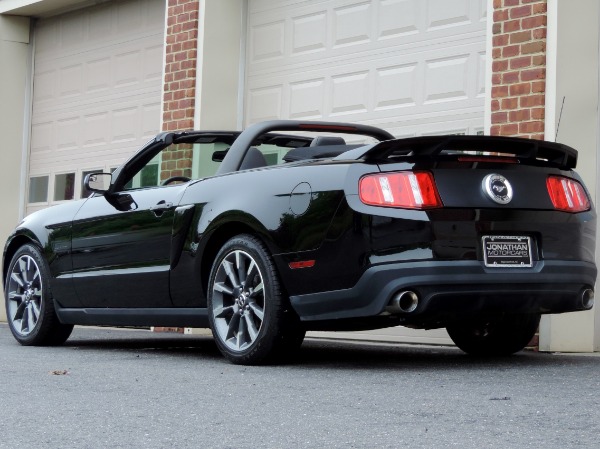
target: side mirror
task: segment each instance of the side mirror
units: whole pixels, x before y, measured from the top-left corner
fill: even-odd
[[[84,180],[84,184],[85,188],[92,192],[105,193],[109,190],[112,178],[112,174],[99,172],[97,173],[91,173],[87,174]]]

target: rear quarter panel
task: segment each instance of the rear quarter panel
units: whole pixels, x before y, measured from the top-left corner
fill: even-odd
[[[343,185],[346,175],[347,163],[315,163],[289,164],[234,173],[207,179],[190,185],[183,196],[180,206],[195,204],[194,216],[178,262],[172,273],[172,294],[175,305],[206,305],[207,266],[212,266],[216,253],[210,242],[217,240],[219,246],[237,233],[249,232],[261,239],[273,257],[285,288],[294,284],[292,271],[288,265],[289,261],[297,259],[300,254],[310,254],[322,247],[337,209],[344,196]]]

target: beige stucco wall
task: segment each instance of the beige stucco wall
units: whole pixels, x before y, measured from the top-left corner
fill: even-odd
[[[599,59],[599,31],[600,3],[596,0],[579,0],[572,2],[548,0],[548,76],[546,106],[546,139],[561,142],[576,148],[579,152],[577,169],[593,196],[594,203],[598,206],[597,183],[598,151]],[[599,349],[598,321],[600,321],[600,308],[597,304],[593,311],[543,317],[540,329],[540,349],[548,351],[565,351],[588,352]]]
[[[20,195],[23,171],[22,167],[26,94],[28,88],[29,30],[30,22],[28,18],[0,15],[0,78],[0,98],[2,102],[0,109],[0,133],[2,140],[0,147],[0,202],[3,207],[0,223],[0,244],[3,249],[7,237],[19,220],[20,216],[21,197]],[[0,308],[0,320],[5,322],[4,300]]]
[[[240,61],[243,57],[241,42],[245,40],[244,13],[244,1],[200,0],[198,52],[198,60],[197,75],[195,129],[216,130],[239,129],[238,110],[240,81],[244,79],[240,71]]]

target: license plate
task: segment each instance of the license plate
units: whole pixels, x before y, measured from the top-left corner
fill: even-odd
[[[531,238],[526,236],[482,236],[484,263],[486,267],[492,267],[509,268],[513,267],[523,268],[532,266]]]

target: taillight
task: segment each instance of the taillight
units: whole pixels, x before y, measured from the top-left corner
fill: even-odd
[[[569,178],[556,176],[550,176],[547,180],[547,188],[551,199],[555,209],[573,213],[586,211],[590,209],[590,203],[586,193],[582,185],[577,181]]]
[[[442,203],[436,188],[433,176],[430,172],[410,172],[395,172],[391,173],[367,175],[361,178],[359,185],[359,195],[362,202],[369,205],[404,208],[411,209],[425,209],[441,207]]]

